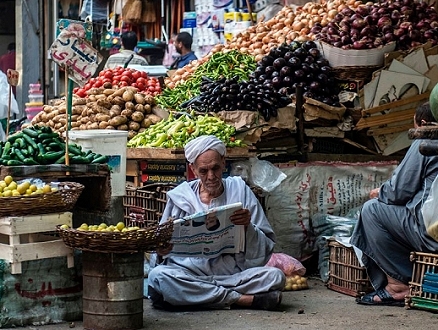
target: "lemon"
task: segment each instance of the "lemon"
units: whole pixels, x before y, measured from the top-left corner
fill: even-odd
[[[37,194],[43,194],[44,193],[42,189],[40,188],[39,188],[34,192]]]
[[[16,191],[17,191],[21,194],[25,194],[27,189],[28,188],[23,185],[23,184],[19,184],[21,185],[18,185]]]
[[[21,193],[17,190],[13,190],[12,192],[12,196],[21,196]]]
[[[57,192],[58,190],[58,188],[54,187],[52,187],[51,190],[51,192]]]
[[[7,187],[7,185],[5,181],[3,180],[1,180],[0,183],[0,187],[3,188]]]
[[[36,185],[32,184],[33,185],[30,185],[29,189],[33,190],[31,191],[34,192],[38,189]]]
[[[12,190],[7,190],[2,193],[3,197],[11,197],[12,195]]]
[[[8,187],[12,190],[18,189],[17,188],[17,183],[15,181],[11,181],[13,182],[9,183]]]
[[[31,189],[27,189],[25,193],[27,195],[31,195],[33,191]]]
[[[125,228],[125,224],[122,222],[118,222],[116,226],[116,227],[119,231]]]
[[[51,188],[51,186],[47,184],[45,185],[44,185],[42,189],[43,193],[48,193],[52,191]]]
[[[69,229],[69,226],[66,224],[64,224],[59,227],[62,229]]]
[[[24,181],[26,182],[22,182],[21,184],[24,188],[25,186],[25,189],[29,189],[30,185],[31,185],[29,181]]]
[[[128,228],[124,227],[126,228],[124,228],[120,231],[125,232],[129,231]]]
[[[82,223],[79,228],[84,230],[88,230],[88,226],[89,227],[87,223]]]
[[[4,178],[4,182],[8,185],[12,182],[13,182],[13,177],[9,175]]]
[[[102,224],[98,225],[99,228],[103,228],[104,229],[108,227],[106,223],[100,223]]]

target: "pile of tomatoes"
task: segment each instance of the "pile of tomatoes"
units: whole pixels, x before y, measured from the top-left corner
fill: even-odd
[[[130,86],[136,87],[141,92],[155,96],[161,93],[162,89],[158,80],[156,77],[149,77],[146,72],[137,70],[130,68],[117,67],[115,68],[102,70],[97,77],[92,78],[81,88],[77,87],[72,91],[81,98],[87,96],[87,91],[92,88],[98,88],[103,87],[108,88]]]

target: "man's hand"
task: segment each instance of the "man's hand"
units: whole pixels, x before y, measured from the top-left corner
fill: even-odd
[[[157,255],[159,255],[161,257],[165,256],[171,252],[173,248],[173,244],[169,244],[169,245],[162,247],[157,247],[156,250]]]
[[[247,209],[242,209],[235,211],[230,217],[230,221],[235,225],[242,225],[247,226],[250,224],[251,220],[251,214],[249,210]]]
[[[370,199],[375,198],[377,198],[378,197],[380,188],[376,188],[372,190],[371,189],[370,195],[369,193]]]

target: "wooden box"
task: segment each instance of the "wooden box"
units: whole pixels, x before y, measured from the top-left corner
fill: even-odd
[[[359,297],[365,294],[373,291],[373,289],[366,272],[365,268],[361,266],[354,250],[352,247],[348,247],[334,240],[329,240],[328,244],[329,246],[329,279],[327,285],[328,288],[341,293],[355,297]]]
[[[21,274],[21,262],[33,260],[66,256],[69,268],[74,267],[73,249],[66,247],[62,239],[55,235],[55,226],[61,224],[65,224],[72,226],[72,212],[66,212],[62,213],[57,213],[16,217],[6,217],[0,218],[0,259],[4,259],[11,264],[11,274]]]

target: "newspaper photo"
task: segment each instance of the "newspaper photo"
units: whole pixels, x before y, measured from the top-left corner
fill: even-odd
[[[235,211],[242,208],[242,203],[236,203],[227,205],[216,207],[203,212],[196,213],[174,221],[174,230],[171,241],[173,245],[172,255],[179,256],[191,256],[211,258],[216,257],[223,253],[238,253],[244,250],[244,241],[245,237],[244,226],[234,225],[229,218]]]

